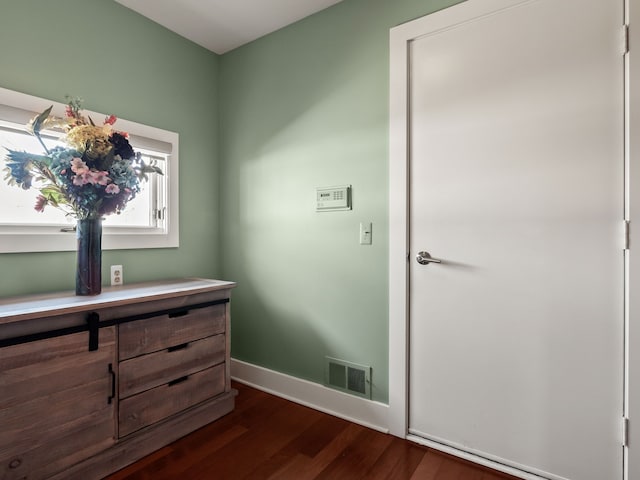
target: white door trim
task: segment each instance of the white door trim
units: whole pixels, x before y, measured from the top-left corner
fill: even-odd
[[[425,31],[435,32],[475,17],[526,3],[532,0],[468,0],[458,5],[390,29],[390,126],[389,149],[389,401],[389,432],[403,438],[411,437],[408,433],[408,310],[409,241],[408,140],[409,48],[413,39],[423,36]],[[627,56],[626,90],[627,106],[626,136],[627,174],[627,219],[631,221],[630,246],[640,245],[640,190],[634,186],[640,185],[640,167],[635,157],[640,148],[640,88],[634,88],[633,78],[640,79],[640,30],[630,29],[629,36],[630,52]],[[626,454],[625,479],[640,478],[640,348],[633,350],[627,346],[627,394],[626,411],[631,423],[629,434],[629,448]],[[636,294],[628,296],[626,345],[640,345],[640,296],[636,278],[640,269],[640,255],[633,256],[628,252],[628,271],[627,290]],[[640,26],[640,0],[622,0],[627,6],[627,24]],[[505,472],[502,465],[450,450],[449,452]],[[634,62],[634,52],[638,52],[638,61]]]
[[[636,85],[640,75],[640,31],[630,27],[629,32],[629,52],[626,58],[626,90],[627,112],[626,124],[627,188],[627,209],[626,216],[631,225],[629,239],[630,249],[627,253],[627,314],[626,337],[627,365],[626,377],[627,383],[625,412],[630,422],[628,445],[626,454],[627,480],[640,478],[640,350],[640,299],[639,293],[640,279],[640,256],[639,252],[631,253],[640,248],[640,164],[637,157],[640,150],[640,89]],[[636,0],[626,0],[627,25],[640,26],[640,2]]]

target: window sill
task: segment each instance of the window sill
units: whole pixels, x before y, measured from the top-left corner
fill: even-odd
[[[31,232],[27,234],[17,229],[11,232],[0,233],[0,253],[23,253],[69,251],[75,251],[77,247],[76,235],[74,231],[61,232],[59,227],[54,228],[48,227],[30,227]],[[124,229],[120,231],[105,227],[102,236],[102,250],[135,249],[160,248],[174,248],[179,246],[176,228],[173,233],[167,233],[163,230],[149,229]]]

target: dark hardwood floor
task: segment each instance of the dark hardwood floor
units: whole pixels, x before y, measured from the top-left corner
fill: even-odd
[[[107,480],[159,480],[178,479],[182,480],[273,479],[296,480],[312,479],[349,480],[353,479],[390,480],[502,480],[515,478],[456,458],[416,444],[357,425],[240,384],[234,385],[239,392],[233,412],[108,477]]]

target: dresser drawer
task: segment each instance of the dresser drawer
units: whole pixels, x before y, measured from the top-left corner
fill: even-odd
[[[119,326],[119,357],[121,361],[136,356],[165,349],[225,332],[225,316],[226,308],[223,304],[189,310],[187,306],[184,311],[121,324]]]
[[[166,349],[126,360],[119,364],[119,394],[122,399],[169,382],[175,379],[198,372],[223,362],[225,358],[226,339],[224,333],[180,345]]]
[[[119,436],[123,437],[144,427],[157,422],[172,415],[224,392],[225,384],[225,366],[221,364],[193,374],[186,377],[179,378],[166,384],[124,399],[120,401],[119,418]]]

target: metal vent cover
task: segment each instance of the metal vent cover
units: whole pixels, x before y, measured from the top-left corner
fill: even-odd
[[[327,386],[348,393],[370,399],[371,397],[371,367],[350,362],[326,356],[325,359],[325,386]]]

